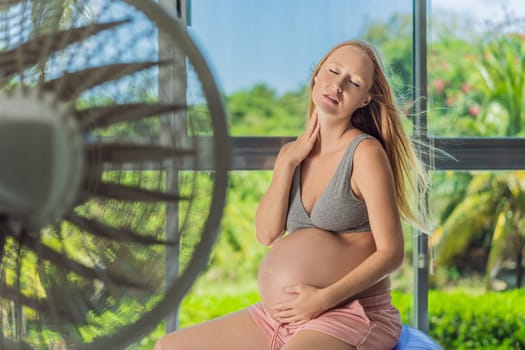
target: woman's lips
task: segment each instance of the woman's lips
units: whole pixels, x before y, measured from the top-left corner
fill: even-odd
[[[328,94],[323,94],[324,97],[331,103],[336,105],[339,104],[339,98],[338,100],[337,96],[332,95]]]

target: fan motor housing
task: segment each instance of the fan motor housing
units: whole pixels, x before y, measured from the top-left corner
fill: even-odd
[[[16,89],[8,93],[0,93],[0,159],[0,213],[12,220],[19,221],[28,229],[39,229],[54,221],[73,206],[78,196],[84,169],[83,137],[77,121],[72,115],[69,105],[56,99],[52,94],[30,89]]]

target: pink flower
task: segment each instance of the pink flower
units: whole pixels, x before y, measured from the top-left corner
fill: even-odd
[[[451,96],[447,97],[447,98],[445,102],[448,107],[449,107],[453,105],[457,102],[457,98],[456,97],[452,97]]]
[[[481,107],[480,106],[476,104],[469,107],[469,114],[473,117],[477,116],[481,111]]]
[[[464,93],[468,93],[470,90],[470,86],[468,85],[469,84],[463,83],[461,87],[461,89]]]
[[[436,79],[434,82],[434,87],[438,93],[439,94],[441,94],[443,91],[445,87],[445,81],[442,79]]]
[[[475,56],[471,54],[464,54],[464,56],[463,56],[466,61],[477,61],[478,57]]]

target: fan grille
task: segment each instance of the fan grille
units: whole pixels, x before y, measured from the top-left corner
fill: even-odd
[[[83,175],[80,186],[74,187],[56,184],[49,191],[70,191],[75,199],[65,210],[65,214],[55,218],[48,224],[35,228],[22,216],[16,216],[0,203],[0,241],[2,249],[0,269],[0,349],[16,343],[36,349],[121,348],[138,339],[158,323],[168,310],[178,303],[204,265],[215,236],[224,204],[229,148],[224,115],[219,95],[202,58],[182,27],[157,4],[149,1],[75,1],[69,0],[0,1],[0,93],[7,98],[16,90],[27,96],[52,96],[51,105],[68,107],[80,127],[80,136],[83,141]],[[61,159],[54,159],[54,167],[64,166]],[[179,276],[176,280],[169,272],[175,270]],[[8,119],[0,114],[0,124]]]

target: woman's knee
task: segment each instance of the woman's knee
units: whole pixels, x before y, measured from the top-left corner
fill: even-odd
[[[166,350],[168,349],[165,343],[165,341],[164,337],[162,337],[156,342],[154,347],[153,350]]]
[[[186,349],[176,342],[178,338],[175,333],[171,333],[166,335],[165,335],[158,340],[155,344],[153,350],[183,350]]]

